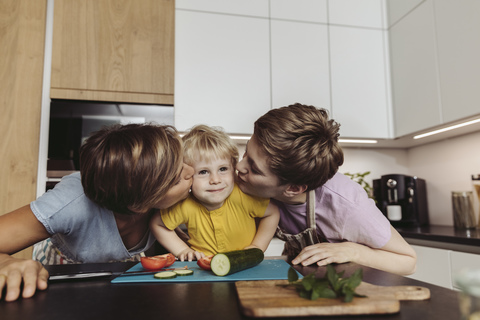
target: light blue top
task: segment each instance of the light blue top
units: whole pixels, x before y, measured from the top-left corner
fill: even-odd
[[[81,182],[80,173],[75,173],[63,178],[60,183],[30,204],[31,209],[37,218],[51,235],[51,241],[67,258],[80,263],[98,263],[128,260],[151,247],[156,239],[149,230],[146,242],[129,251],[124,245],[117,227],[113,212],[99,206],[86,197]]]

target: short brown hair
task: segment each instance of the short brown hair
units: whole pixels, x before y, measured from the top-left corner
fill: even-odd
[[[182,151],[183,147],[181,139],[174,127],[148,124],[129,124],[106,127],[92,134],[80,148],[80,169],[82,183],[86,196],[99,205],[114,212],[124,214],[133,214],[153,208],[158,202],[175,183],[178,177],[182,162]]]
[[[312,106],[297,103],[292,105],[271,110],[257,120],[254,126],[254,135],[259,145],[268,157],[267,161],[271,170],[279,179],[281,184],[307,185],[309,191],[322,185],[335,174],[344,161],[343,152],[338,143],[340,125],[328,117],[326,109],[318,109]]]
[[[188,133],[183,137],[184,147],[184,162],[190,165],[193,165],[195,161],[205,160],[205,157],[230,158],[234,171],[238,161],[239,155],[237,146],[229,136],[219,127],[210,127],[206,125],[197,125],[190,129]]]

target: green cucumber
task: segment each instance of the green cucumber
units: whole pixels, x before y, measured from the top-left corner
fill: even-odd
[[[188,276],[193,275],[194,271],[189,269],[184,269],[180,270],[174,270],[173,272],[178,276]]]
[[[250,249],[239,250],[216,254],[211,261],[211,268],[214,274],[218,276],[224,276],[256,266],[264,260],[264,254],[262,250],[257,248],[248,248]]]
[[[170,271],[165,271],[161,272],[154,274],[154,278],[159,279],[171,279],[176,277],[177,275],[177,273]]]

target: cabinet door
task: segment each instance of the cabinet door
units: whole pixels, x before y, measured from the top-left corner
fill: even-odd
[[[0,4],[0,107],[2,113],[0,120],[0,150],[2,157],[0,164],[0,176],[2,180],[0,187],[0,214],[4,214],[27,204],[35,199],[38,161],[38,146],[40,127],[44,54],[46,12],[47,0],[2,0]],[[31,258],[31,248],[16,254],[18,258]]]
[[[412,248],[417,252],[417,266],[416,273],[407,277],[421,281],[422,281],[452,289],[451,265],[450,262],[450,250],[448,250],[412,245]]]
[[[269,14],[269,0],[233,0],[228,1],[222,0],[176,0],[175,6],[177,9],[194,10],[215,13],[219,13],[239,15],[261,17],[268,18]]]
[[[173,104],[174,78],[174,0],[128,0],[124,1],[94,0],[55,0],[51,87],[51,98],[148,103]]]
[[[228,133],[237,133],[252,134],[254,121],[271,108],[270,93],[269,27],[268,19],[183,10],[176,9],[176,51],[175,64],[176,68],[175,93],[175,126],[181,131],[186,130],[199,123],[223,127]]]
[[[443,121],[448,122],[454,121],[480,113],[478,105],[480,98],[480,65],[479,61],[480,53],[480,1],[474,0],[451,1],[447,0],[435,0],[434,4],[440,80],[440,84],[442,101]]]
[[[386,39],[386,31],[379,29],[371,29],[336,26],[330,25],[330,50],[331,72],[332,112],[333,118],[341,124],[340,132],[341,137],[364,138],[390,138],[391,124],[390,110],[391,106],[389,92],[389,79]]]
[[[392,73],[392,88],[396,137],[402,136],[441,124],[440,104],[438,82],[437,59],[435,45],[435,35],[432,2],[427,0],[394,25],[390,30],[391,65]]]
[[[278,20],[271,20],[271,42],[272,104],[275,108],[298,102],[330,110],[330,89],[328,45],[328,33],[326,25]]]
[[[460,252],[452,251],[451,254],[451,265],[453,284],[453,288],[459,289],[455,282],[455,278],[462,269],[470,268],[475,269],[480,269],[480,255],[476,254]]]

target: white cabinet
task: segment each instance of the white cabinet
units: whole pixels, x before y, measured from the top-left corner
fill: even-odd
[[[332,108],[332,117],[341,124],[340,133],[342,137],[385,138],[391,138],[391,120],[389,111],[391,107],[389,92],[388,54],[386,50],[386,31],[374,29],[355,28],[340,26],[330,26],[330,45]]]
[[[417,267],[416,271],[413,275],[407,276],[410,278],[430,283],[451,289],[452,287],[452,277],[450,259],[450,252],[449,250],[433,248],[415,245],[411,245],[417,254]]]
[[[329,1],[329,24],[348,26],[376,28],[385,28],[385,20],[384,13],[386,4],[384,0],[364,0],[360,1],[356,0],[336,0],[332,1]]]
[[[444,123],[475,115],[480,113],[478,103],[480,99],[480,65],[479,61],[480,53],[480,0],[463,0],[459,1],[441,0],[435,0],[434,3],[439,67],[443,117]]]
[[[227,1],[223,0],[175,0],[175,7],[178,9],[199,11],[216,13],[231,14],[247,16],[251,16],[268,18],[269,14],[269,0],[231,0]]]
[[[272,103],[273,107],[279,107],[291,104],[296,102],[324,108],[330,111],[331,100],[330,99],[329,58],[328,47],[324,44],[328,43],[328,30],[326,25],[278,20],[271,20],[271,79]]]
[[[440,101],[439,95],[437,62],[435,48],[435,31],[432,2],[430,0],[423,3],[391,27],[389,36],[390,44],[393,102],[395,125],[395,136],[398,137],[441,124]]]
[[[178,0],[176,5],[175,104],[175,125],[181,132],[199,123],[223,126],[228,133],[252,134],[254,121],[270,109],[298,102],[324,108],[330,111],[331,116],[342,125],[340,131],[342,137],[359,138],[392,138],[388,66],[386,39],[386,29],[382,27],[384,0],[370,0],[359,6],[360,12],[350,10],[355,1],[304,0],[300,1],[288,0],[262,1]],[[328,20],[330,16],[337,24]]]
[[[200,123],[216,126],[221,126],[229,133],[252,133],[254,121],[270,109],[270,72],[269,23],[268,19],[194,11],[176,9],[175,96],[175,126],[182,131]]]
[[[427,0],[423,2],[410,1],[410,11],[405,13],[405,5],[399,6],[397,2],[388,3],[388,16],[396,19],[390,29],[390,43],[394,116],[396,128],[395,136],[401,136],[463,119],[479,114],[478,102],[480,98],[480,65],[477,60],[480,55],[480,2],[475,0],[452,1],[448,0]]]
[[[480,268],[480,254],[469,253],[460,251],[465,246],[446,243],[444,247],[450,247],[450,249],[444,249],[431,247],[423,245],[411,245],[417,254],[417,266],[416,273],[407,277],[414,279],[437,285],[451,289],[458,289],[455,283],[455,276],[464,268]],[[412,239],[405,239],[410,243],[417,243],[417,241]],[[442,243],[434,243],[433,246],[442,246]],[[469,250],[478,250],[477,247]]]
[[[480,255],[468,253],[452,251],[451,254],[451,260],[452,280],[453,288],[460,289],[456,286],[455,279],[456,275],[463,269],[468,268],[475,268],[480,269]]]

